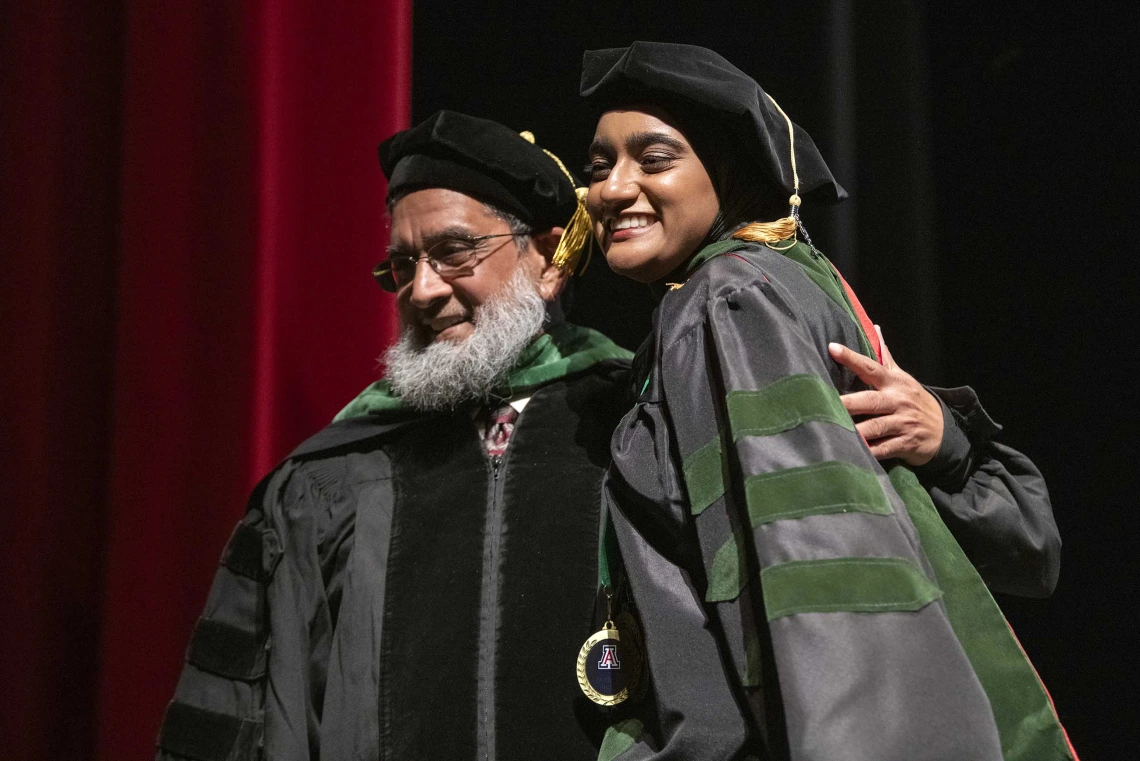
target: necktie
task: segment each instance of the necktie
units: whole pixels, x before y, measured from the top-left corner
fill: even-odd
[[[487,415],[484,431],[483,445],[486,452],[491,457],[502,456],[506,450],[519,413],[509,405],[505,405]]]

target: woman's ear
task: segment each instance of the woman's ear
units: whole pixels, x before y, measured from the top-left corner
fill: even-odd
[[[532,240],[534,248],[542,257],[537,283],[540,295],[546,301],[553,301],[563,290],[569,278],[569,273],[551,262],[564,230],[562,227],[555,227],[546,231],[532,234]]]

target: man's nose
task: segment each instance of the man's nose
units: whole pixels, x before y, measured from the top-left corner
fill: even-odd
[[[439,299],[449,297],[452,291],[451,287],[432,267],[425,256],[417,262],[414,276],[411,285],[410,303],[417,308],[426,309]]]

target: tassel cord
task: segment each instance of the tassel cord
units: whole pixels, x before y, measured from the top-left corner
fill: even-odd
[[[567,223],[552,258],[552,263],[559,268],[572,274],[584,274],[592,257],[593,239],[591,228],[592,224],[586,206],[587,189],[579,186],[574,177],[559,158],[548,149],[540,149],[554,161],[570,182],[576,196],[576,208],[571,218]],[[534,134],[529,131],[520,132],[520,137],[532,144],[536,144]],[[587,256],[580,270],[578,268],[583,249],[587,249]]]
[[[793,178],[793,195],[789,198],[790,210],[788,216],[771,222],[752,222],[731,236],[736,239],[762,243],[771,247],[773,243],[791,239],[787,245],[773,250],[781,251],[786,250],[795,245],[798,232],[802,232],[810,245],[810,240],[800,220],[800,207],[802,202],[798,193],[800,184],[797,166],[794,141],[794,128],[791,120],[771,95],[765,93],[773,105],[784,119],[788,130]]]

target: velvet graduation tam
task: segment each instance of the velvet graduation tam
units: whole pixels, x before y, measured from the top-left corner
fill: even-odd
[[[604,108],[647,102],[680,108],[687,115],[707,116],[709,123],[719,122],[728,126],[732,136],[740,140],[743,152],[762,168],[765,174],[790,195],[795,192],[787,120],[757,82],[716,53],[703,47],[679,44],[637,41],[628,47],[585,51],[580,94]],[[800,197],[832,204],[847,197],[846,193],[833,176],[808,133],[797,125],[793,125]]]
[[[447,188],[469,195],[513,214],[537,231],[566,225],[576,212],[578,204],[573,183],[558,161],[529,139],[496,122],[443,109],[411,129],[397,133],[380,144],[378,152],[382,168],[389,181],[388,200],[407,192],[428,188]]]

